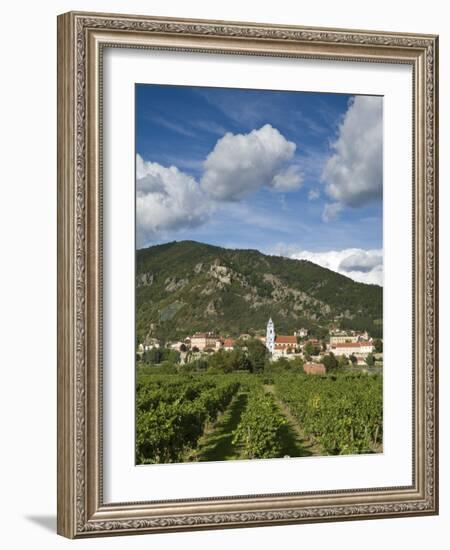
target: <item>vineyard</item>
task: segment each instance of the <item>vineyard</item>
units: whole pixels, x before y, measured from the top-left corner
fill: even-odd
[[[138,464],[215,460],[269,458],[288,456],[327,455],[380,452],[382,448],[382,379],[381,375],[351,374],[312,376],[299,373],[269,376],[238,372],[227,374],[194,373],[188,374],[154,374],[151,368],[138,369],[136,407],[136,460]]]
[[[363,375],[319,377],[310,376],[294,377],[287,375],[276,379],[275,387],[277,393],[298,421],[307,436],[313,439],[323,448],[324,454],[344,454],[367,453],[378,449],[382,442],[382,376],[371,376]]]

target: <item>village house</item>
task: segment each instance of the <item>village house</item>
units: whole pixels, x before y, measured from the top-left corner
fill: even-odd
[[[297,340],[296,336],[284,335],[276,335],[275,338],[274,348],[274,352],[283,354],[285,353],[294,352],[297,346]]]
[[[372,342],[368,341],[359,341],[355,342],[350,342],[340,343],[336,345],[330,347],[331,351],[337,356],[345,355],[349,356],[353,354],[356,356],[366,356],[374,351],[374,346]]]
[[[223,341],[222,349],[226,351],[232,351],[234,347],[234,340],[230,338],[225,338]]]
[[[365,341],[369,340],[369,336],[367,331],[358,332],[356,331],[334,331],[330,333],[330,344],[331,346],[344,343],[353,343],[361,341]]]
[[[356,335],[350,335],[345,333],[345,334],[330,336],[330,346],[334,346],[347,343],[354,343],[358,342],[359,337]]]
[[[218,340],[218,336],[212,332],[198,332],[191,336],[190,341],[191,339],[191,349],[196,348],[201,351],[203,351],[206,349],[216,349],[216,341]]]
[[[298,329],[300,330],[294,332],[294,335],[300,338],[304,338],[308,336],[308,329],[302,328]]]

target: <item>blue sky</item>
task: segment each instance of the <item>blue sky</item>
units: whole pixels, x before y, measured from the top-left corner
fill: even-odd
[[[382,98],[336,94],[152,85],[138,84],[136,90],[137,218],[137,248],[168,241],[190,239],[231,248],[254,248],[264,252],[309,259],[361,281],[381,284],[382,266]]]

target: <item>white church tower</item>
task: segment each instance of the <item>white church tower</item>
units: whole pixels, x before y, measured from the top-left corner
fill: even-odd
[[[274,352],[275,338],[275,331],[273,322],[271,318],[270,318],[267,324],[266,335],[266,346],[269,352],[272,353]]]

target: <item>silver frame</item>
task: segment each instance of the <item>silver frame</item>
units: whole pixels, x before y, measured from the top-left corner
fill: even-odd
[[[438,388],[437,377],[438,359],[437,190],[438,36],[246,23],[71,12],[58,16],[58,533],[71,538],[93,536],[236,527],[438,514]],[[104,504],[102,493],[102,104],[102,53],[104,47],[125,47],[214,53],[409,64],[413,69],[413,221],[413,395],[413,482],[411,486],[368,489],[158,501],[135,503]]]

